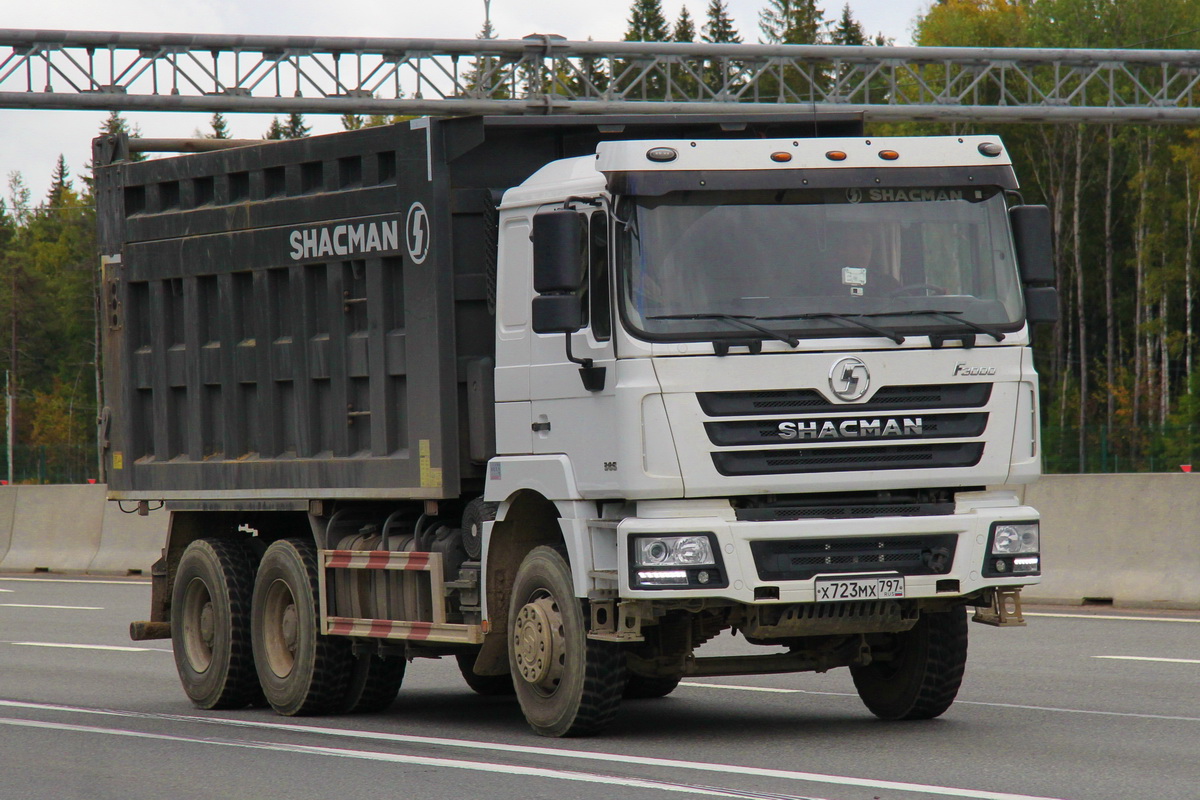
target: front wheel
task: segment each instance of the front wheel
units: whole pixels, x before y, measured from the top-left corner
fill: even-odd
[[[262,558],[254,585],[251,633],[256,668],[264,696],[276,712],[285,716],[316,714],[343,709],[348,689],[344,682],[349,671],[351,654],[345,641],[320,635],[317,608],[318,595],[316,549],[311,542],[300,539],[284,539],[272,543]]]
[[[574,596],[570,567],[559,549],[542,546],[533,549],[524,559],[517,572],[509,609],[509,660],[515,691],[526,719],[537,734],[556,737],[592,735],[607,727],[617,712],[626,680],[625,656],[618,644],[587,639],[583,602]]]
[[[890,643],[873,649],[879,658],[866,666],[851,665],[850,669],[855,686],[863,702],[876,717],[888,720],[932,719],[944,713],[954,701],[963,677],[967,656],[967,622],[965,606],[958,606],[950,611],[922,614],[913,628],[906,632],[890,635]]]

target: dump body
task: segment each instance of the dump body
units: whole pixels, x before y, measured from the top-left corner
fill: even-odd
[[[253,503],[321,499],[456,498],[477,488],[495,440],[491,393],[492,323],[489,313],[496,268],[495,212],[500,193],[555,159],[593,153],[599,140],[653,136],[756,137],[768,135],[850,135],[862,126],[856,117],[767,116],[697,117],[470,118],[430,120],[196,155],[128,163],[120,140],[98,138],[95,155],[104,298],[105,358],[104,461],[113,498]]]

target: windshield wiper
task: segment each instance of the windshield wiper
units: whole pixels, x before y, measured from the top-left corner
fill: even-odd
[[[960,317],[961,311],[917,310],[886,312],[877,312],[866,315],[871,317],[894,316],[930,316],[937,317],[957,323],[976,332],[990,336],[998,342],[1003,341],[1007,335],[993,327],[981,325],[972,321]]]
[[[755,319],[775,319],[773,318],[763,318],[744,315],[735,315],[714,313],[657,315],[647,317],[653,320],[720,320],[739,324],[747,328],[758,332],[767,338],[783,342],[794,348],[799,345],[799,339],[774,331],[749,321]]]
[[[832,312],[814,312],[801,314],[772,316],[758,318],[765,320],[806,320],[829,319],[846,322],[857,326],[889,339],[897,344],[903,344],[905,340],[904,336],[894,331],[879,327],[865,321],[860,317],[867,316],[860,314],[844,314]]]

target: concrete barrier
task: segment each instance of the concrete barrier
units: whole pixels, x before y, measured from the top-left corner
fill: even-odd
[[[1026,600],[1075,604],[1099,602],[1128,607],[1200,608],[1200,474],[1052,475],[1029,487],[1016,487],[1026,502],[1042,513],[1042,550],[1045,572],[1042,585],[1025,590]],[[104,485],[0,487],[0,572],[48,571],[111,574],[147,573],[166,540],[167,512],[158,510],[145,517],[122,513],[116,504],[106,502]]]
[[[116,504],[106,501],[106,485],[51,485],[0,487],[0,571],[17,573],[38,571],[126,575],[149,572],[165,541],[167,515],[165,511],[152,512],[148,517],[122,513]]]
[[[1037,483],[1024,488],[1024,500],[1042,514],[1042,551],[1045,575],[1040,586],[1027,589],[1022,595],[1029,600],[1074,603],[1097,602],[1130,607],[1200,608],[1200,474],[1047,475]]]
[[[54,485],[50,486],[17,486],[4,490],[16,493],[16,498],[10,546],[0,565],[4,570],[12,572],[50,571],[55,572],[85,572],[99,549],[106,489],[103,485]]]
[[[149,574],[152,564],[158,559],[165,544],[168,525],[168,513],[162,509],[153,510],[146,516],[140,516],[135,513],[127,513],[116,503],[107,501],[104,505],[102,526],[98,550],[87,568],[87,572],[94,574]],[[135,509],[136,503],[126,502],[123,507],[131,512]]]
[[[16,503],[16,487],[0,487],[0,564],[2,564],[11,544],[13,525]]]

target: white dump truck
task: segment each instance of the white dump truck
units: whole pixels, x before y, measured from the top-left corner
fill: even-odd
[[[200,708],[237,708],[264,700],[284,715],[380,710],[393,701],[412,658],[449,658],[475,692],[515,695],[532,729],[548,736],[595,734],[612,720],[623,697],[663,697],[687,677],[849,669],[867,709],[886,720],[937,717],[953,703],[967,658],[967,615],[997,626],[1021,625],[1020,588],[1040,581],[1039,515],[1008,488],[1040,474],[1038,380],[1029,346],[1034,325],[1056,317],[1047,209],[1022,203],[1008,153],[997,136],[866,138],[857,117],[809,115],[478,117],[414,120],[392,126],[131,163],[127,139],[105,136],[95,143],[106,343],[104,454],[111,499],[171,511],[162,559],[154,566],[151,619],[131,625],[133,639],[171,637],[182,688]],[[727,630],[762,648],[761,655],[707,656],[696,649]]]

